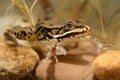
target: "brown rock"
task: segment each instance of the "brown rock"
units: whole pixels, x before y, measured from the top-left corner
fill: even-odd
[[[96,79],[101,80],[120,80],[120,51],[110,50],[106,52],[97,57],[93,62],[94,71],[95,77]]]
[[[0,76],[3,78],[12,77],[14,76],[16,78],[21,78],[28,74],[29,73],[35,68],[36,64],[39,60],[39,57],[35,51],[30,48],[26,47],[0,47]],[[0,43],[0,46],[4,46],[5,45],[1,45]]]
[[[36,75],[39,79],[40,80],[92,80],[92,75],[93,77],[92,70],[92,69],[90,65],[86,65],[90,62],[87,63],[87,62],[83,60],[83,61],[80,59],[80,55],[79,57],[78,55],[79,59],[76,60],[74,57],[70,59],[70,57],[68,58],[67,56],[65,60],[62,55],[60,58],[59,56],[59,61],[61,62],[55,63],[55,59],[54,61],[50,60],[49,60],[45,62],[40,61],[40,62],[37,68],[36,69]],[[86,57],[89,58],[90,61],[90,57]]]

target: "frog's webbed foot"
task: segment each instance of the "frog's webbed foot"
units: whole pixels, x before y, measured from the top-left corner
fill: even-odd
[[[45,59],[44,58],[43,62],[49,61],[48,60],[53,57],[54,58],[56,63],[58,63],[58,59],[56,54],[55,56],[53,53],[48,52]]]

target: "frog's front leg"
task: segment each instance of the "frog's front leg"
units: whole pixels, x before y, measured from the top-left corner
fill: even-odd
[[[13,34],[8,30],[5,32],[4,33],[4,37],[6,41],[12,41],[16,47],[21,46],[18,42]]]
[[[58,59],[56,55],[56,50],[57,42],[55,45],[49,46],[48,46],[47,50],[48,48],[48,52],[45,59],[44,58],[44,62],[45,62],[51,58],[53,57],[55,60],[57,64],[58,60]]]
[[[66,51],[64,47],[62,47],[61,43],[55,43],[54,45],[48,46],[48,52],[45,59],[44,58],[44,62],[45,62],[51,58],[53,57],[55,60],[57,64],[58,60],[57,56],[60,55],[66,55],[67,52]]]

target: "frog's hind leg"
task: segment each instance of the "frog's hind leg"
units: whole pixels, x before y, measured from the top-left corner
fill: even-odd
[[[6,41],[12,41],[16,47],[17,47],[21,46],[15,38],[14,35],[9,32],[9,30],[4,33],[4,37]]]

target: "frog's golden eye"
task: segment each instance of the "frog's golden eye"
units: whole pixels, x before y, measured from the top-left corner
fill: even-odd
[[[74,26],[74,23],[71,21],[70,21],[65,25],[70,28]]]

